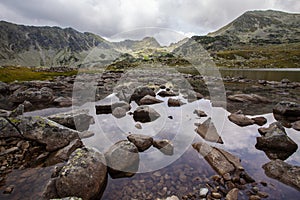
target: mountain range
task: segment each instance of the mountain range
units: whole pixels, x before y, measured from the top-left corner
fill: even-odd
[[[185,52],[192,41],[195,41],[203,47],[212,57],[217,66],[224,67],[300,67],[300,14],[287,13],[279,11],[268,10],[266,11],[248,11],[227,25],[216,31],[203,36],[194,36],[167,47],[163,47],[152,37],[147,37],[141,40],[126,40],[119,42],[110,42],[95,34],[87,32],[82,33],[71,28],[47,27],[49,26],[41,27],[18,25],[0,20],[0,65],[44,66],[72,66],[77,67],[90,62],[106,64],[113,62],[120,62],[120,60],[129,59],[129,63],[144,61],[155,61],[168,60],[168,63],[174,63],[178,64],[178,59],[175,61],[169,61],[177,57],[173,54],[180,55],[184,50]]]

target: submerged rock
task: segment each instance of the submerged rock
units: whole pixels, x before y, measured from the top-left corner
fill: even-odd
[[[265,174],[269,177],[277,180],[281,182],[297,189],[300,190],[300,168],[299,166],[295,166],[288,164],[281,160],[277,160],[279,159],[271,161],[268,163],[264,164],[262,168],[265,170]]]
[[[59,172],[58,176],[55,180],[55,186],[57,193],[59,197],[68,197],[73,196],[80,197],[83,199],[100,199],[104,190],[106,186],[107,178],[107,169],[105,159],[103,155],[94,149],[80,148],[82,149],[78,149],[72,153],[68,161]]]
[[[105,154],[106,159],[109,173],[112,178],[116,178],[129,177],[133,176],[137,171],[139,166],[139,158],[138,149],[134,144],[129,141],[125,140],[116,143],[112,146],[109,149]]]
[[[244,126],[252,125],[256,122],[254,120],[249,118],[243,114],[241,113],[243,112],[239,111],[238,112],[230,114],[228,117],[229,120],[239,126],[245,127]]]
[[[257,142],[255,146],[258,150],[263,150],[270,159],[279,159],[284,160],[288,158],[290,156],[297,150],[298,146],[292,139],[288,137],[283,126],[282,126],[280,122],[274,122],[267,128],[261,128],[260,127],[259,132],[262,136],[263,137],[257,137]]]
[[[64,113],[55,114],[48,117],[49,119],[67,127],[75,130],[82,131],[88,130],[88,129],[90,125],[91,124],[95,123],[93,117],[89,115],[89,110],[72,110],[72,111]]]
[[[142,152],[146,150],[152,146],[153,142],[153,138],[149,136],[138,134],[129,134],[131,135],[127,136],[127,139],[131,142],[137,147],[140,152]]]
[[[154,140],[153,142],[153,146],[160,150],[160,151],[166,155],[173,155],[174,153],[174,147],[171,141],[170,141],[166,139],[162,140]]]
[[[202,138],[208,141],[223,144],[223,140],[222,139],[218,133],[216,128],[213,123],[212,121],[211,123],[211,118],[209,118],[201,124],[199,124],[197,128],[195,130]]]
[[[138,108],[134,111],[133,116],[134,120],[140,122],[144,123],[149,122],[150,122],[154,121],[160,117],[160,114],[157,112],[152,108],[148,106],[139,106],[141,107],[136,107]]]

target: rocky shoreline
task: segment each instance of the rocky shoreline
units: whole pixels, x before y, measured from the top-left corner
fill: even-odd
[[[63,107],[72,105],[71,96],[74,82],[86,81],[91,75],[85,74],[81,77],[59,77],[55,80],[50,82],[37,81],[21,83],[0,84],[1,98],[1,108],[8,107],[11,111],[1,110],[0,114],[1,169],[0,186],[1,196],[10,199],[18,198],[22,195],[44,199],[71,197],[79,197],[83,199],[100,199],[108,182],[108,173],[111,178],[132,177],[138,170],[140,153],[150,148],[156,148],[167,156],[173,155],[175,146],[171,141],[166,139],[158,140],[147,135],[131,134],[124,140],[117,142],[106,152],[101,152],[82,144],[83,137],[92,136],[87,130],[95,121],[88,111],[81,110],[44,117],[23,116],[23,110],[27,111],[56,106]],[[254,81],[239,79],[227,78],[225,82],[228,110],[233,112],[228,118],[231,122],[243,127],[255,124],[260,127],[267,123],[263,117],[249,118],[245,114],[250,112],[239,105],[267,106],[266,110],[272,109],[275,117],[279,122],[257,129],[262,136],[257,138],[257,149],[264,151],[272,161],[263,166],[267,175],[299,190],[300,186],[297,180],[300,176],[297,166],[292,166],[284,162],[287,158],[297,150],[298,146],[287,134],[284,129],[293,127],[297,131],[300,118],[299,92],[300,84],[284,80],[280,82]],[[215,147],[211,144],[215,142],[222,144],[223,140],[216,129],[214,134],[206,135],[208,129],[214,126],[209,120],[201,124],[196,124],[196,131],[203,141],[193,143],[192,147],[198,152],[217,173],[205,178],[192,177],[188,174],[198,170],[178,172],[179,176],[172,182],[173,178],[157,172],[153,172],[154,179],[161,179],[161,183],[156,189],[161,192],[156,194],[150,193],[130,196],[130,193],[124,195],[123,199],[139,198],[150,199],[158,198],[167,199],[239,199],[239,197],[254,199],[267,198],[270,194],[263,192],[268,185],[264,181],[256,182],[246,171],[242,165],[239,158],[222,148]],[[95,78],[97,91],[94,101],[102,99],[114,91],[121,101],[115,104],[97,105],[95,109],[98,115],[111,113],[115,118],[122,118],[129,115],[137,122],[136,126],[141,128],[143,123],[151,123],[162,116],[150,105],[164,103],[169,107],[179,107],[202,98],[209,98],[206,84],[200,75],[183,75],[184,79],[189,81],[192,90],[178,88],[178,84],[149,77],[153,84],[142,85],[133,81],[129,76],[125,78],[119,73],[108,72],[100,77]],[[36,183],[34,179],[40,179],[40,186],[34,190],[28,190],[28,194],[23,192],[24,183],[29,184]],[[195,110],[194,115],[208,120],[210,116],[200,110]],[[238,83],[253,85],[248,89],[235,88]],[[275,91],[275,98],[261,96],[267,91],[271,93]],[[121,80],[132,80],[132,85],[124,87]],[[277,174],[283,170],[287,177],[297,177],[293,179],[283,178]],[[171,188],[180,191],[181,196],[168,192]],[[135,102],[138,106],[132,113],[130,102]],[[20,179],[11,178],[10,173],[17,173]],[[193,186],[192,192],[181,187]],[[145,82],[150,82],[144,77],[138,77]],[[136,182],[138,188],[145,184]],[[184,99],[178,98],[179,92]],[[226,87],[232,87],[230,92]],[[286,102],[292,99],[296,102]],[[10,105],[4,105],[8,100]],[[244,112],[235,112],[241,109]],[[158,96],[166,99],[161,100]],[[280,93],[285,90],[285,94]]]

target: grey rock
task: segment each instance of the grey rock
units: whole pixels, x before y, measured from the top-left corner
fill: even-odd
[[[238,112],[230,114],[228,117],[229,120],[239,126],[245,126],[252,125],[256,122],[254,120],[249,118],[243,114],[242,115],[241,111],[238,111]]]
[[[63,167],[60,171],[56,180],[55,181],[55,185],[57,193],[60,197],[67,197],[74,196],[79,197],[83,199],[100,199],[104,190],[106,186],[107,178],[107,169],[105,159],[103,155],[94,149],[81,148],[75,150],[71,155],[67,163]]]
[[[129,134],[131,135],[127,136],[127,139],[131,142],[137,147],[140,152],[142,152],[146,150],[152,146],[153,142],[153,138],[149,136],[138,134]]]
[[[75,130],[82,131],[88,130],[88,129],[90,125],[91,124],[95,123],[93,117],[88,114],[89,112],[89,110],[71,110],[73,111],[62,113],[61,113],[49,116],[48,118],[51,120],[56,122],[62,125]]]
[[[278,160],[273,160],[268,163],[264,164],[263,167],[264,170],[266,175],[271,178],[275,179],[281,182],[297,189],[300,190],[300,168],[299,166],[295,166],[288,164],[281,160],[280,160],[276,159]]]
[[[285,160],[297,150],[298,146],[292,139],[288,137],[285,131],[280,122],[274,122],[267,128],[260,128],[259,131],[262,136],[263,137],[257,137],[257,142],[255,146],[258,150],[263,150],[270,159],[278,159]]]
[[[108,150],[105,154],[106,159],[109,173],[112,178],[116,178],[129,177],[133,176],[137,171],[139,166],[139,158],[138,149],[134,144],[129,141],[125,140],[116,143],[108,149]]]
[[[121,118],[125,116],[126,116],[126,112],[128,112],[122,107],[117,107],[112,111],[112,115],[117,118]]]
[[[154,140],[153,142],[153,146],[158,149],[164,154],[166,155],[170,155],[170,156],[174,154],[174,146],[172,142],[166,139],[162,140]]]
[[[214,125],[212,121],[211,123],[211,118],[209,118],[201,124],[199,124],[197,128],[195,130],[202,138],[208,141],[223,144],[223,140],[222,139],[218,133],[217,130]]]
[[[152,96],[148,95],[144,96],[139,102],[139,105],[149,105],[163,102],[163,101],[156,98]]]
[[[151,88],[147,87],[143,86],[145,87],[140,87],[136,88],[130,98],[130,102],[133,101],[134,101],[138,104],[141,99],[147,95],[149,95],[155,97],[155,93]]]
[[[137,121],[144,123],[149,122],[150,122],[154,121],[160,117],[160,114],[157,112],[152,108],[148,106],[140,106],[134,111],[133,116],[134,120]]]
[[[164,91],[160,91],[158,94],[159,96],[164,97],[176,96],[179,95],[171,91],[167,91],[163,90]]]
[[[300,120],[300,104],[293,102],[283,101],[281,102],[280,102],[274,106],[273,111],[274,117],[279,121],[283,121],[285,120],[290,122],[294,122]]]
[[[207,195],[209,191],[207,188],[200,188],[200,193],[199,191],[200,198],[205,198]]]
[[[182,100],[170,98],[168,100],[168,106],[171,107],[181,107],[179,106],[186,104],[181,101]]]
[[[226,196],[226,200],[238,200],[239,189],[235,188],[232,189],[228,192]]]
[[[232,101],[239,102],[245,102],[262,103],[268,103],[272,102],[268,99],[264,97],[260,96],[256,94],[234,94],[236,95],[232,95],[228,96],[228,99]]]
[[[44,103],[52,103],[52,102],[54,98],[52,89],[46,87],[42,87],[41,89],[35,88],[31,88],[25,90],[25,92],[22,88],[15,91],[9,98],[11,102],[16,103],[21,103],[25,101],[29,101],[32,103],[39,103],[37,104]]]
[[[55,98],[53,102],[54,104],[55,105],[61,107],[67,107],[72,106],[72,99],[68,97],[59,97]]]
[[[292,124],[292,128],[298,131],[300,131],[300,120],[298,121],[297,121],[293,123]]]

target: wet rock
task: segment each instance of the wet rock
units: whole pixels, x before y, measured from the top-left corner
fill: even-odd
[[[112,111],[112,115],[117,118],[121,118],[126,116],[126,112],[128,112],[122,107],[118,107],[116,108]]]
[[[170,98],[168,100],[168,106],[171,107],[181,107],[179,106],[186,104],[181,101],[182,100]]]
[[[91,124],[95,123],[93,117],[89,115],[89,110],[72,110],[72,111],[64,113],[61,113],[49,116],[48,118],[51,120],[56,122],[62,125],[75,130],[82,131],[88,130],[88,129],[90,125]]]
[[[165,90],[161,91],[156,95],[158,95],[162,97],[167,97],[175,96],[179,95],[171,91],[163,91]]]
[[[275,119],[280,120],[278,121],[286,120],[290,122],[294,122],[300,120],[300,104],[294,102],[282,101],[275,105],[273,109],[273,112]]]
[[[258,126],[262,126],[267,123],[267,119],[264,117],[255,117],[250,119],[254,120],[255,124],[260,125]]]
[[[228,99],[232,101],[239,102],[245,102],[262,103],[268,103],[272,102],[268,99],[264,97],[260,96],[256,94],[234,94],[236,95],[232,95],[228,96]]]
[[[205,143],[199,142],[200,143],[195,143],[192,145],[194,149],[198,151],[212,167],[216,172],[222,176],[227,173],[234,174],[235,171],[239,171],[243,170],[243,167],[241,166],[240,159],[237,157],[221,149],[215,147],[211,147],[211,146]]]
[[[41,89],[35,88],[31,88],[25,90],[25,92],[22,88],[15,91],[9,98],[11,102],[16,103],[21,103],[27,100],[28,101],[29,101],[32,103],[39,103],[37,104],[46,103],[53,103],[51,102],[55,99],[54,98],[52,89],[46,87],[42,87]]]
[[[202,138],[208,141],[215,142],[222,144],[223,144],[222,138],[220,136],[217,131],[217,130],[214,125],[212,121],[211,123],[211,118],[208,118],[208,119],[198,126],[195,130]]]
[[[138,134],[132,134],[128,136],[127,135],[127,139],[131,142],[137,147],[140,152],[142,152],[146,150],[152,146],[153,142],[153,138],[149,136]]]
[[[298,131],[300,131],[300,120],[298,121],[297,121],[293,123],[292,124],[292,128]]]
[[[275,179],[281,182],[297,189],[300,190],[300,168],[299,166],[295,166],[288,164],[281,160],[277,159],[278,160],[273,160],[268,163],[264,164],[262,167],[264,170],[266,175],[271,178]]]
[[[242,127],[245,126],[252,125],[256,122],[254,120],[249,118],[243,114],[241,113],[243,112],[239,111],[238,112],[230,114],[228,117],[229,120],[237,125]]]
[[[153,142],[153,146],[158,149],[163,153],[166,155],[173,155],[174,153],[174,147],[171,141],[170,141],[166,139],[162,140],[154,140]]]
[[[137,171],[139,166],[139,158],[138,149],[134,144],[129,141],[123,140],[125,141],[120,141],[116,143],[112,146],[109,149],[105,154],[106,159],[109,173],[112,178],[116,178],[129,177],[133,176]]]
[[[70,158],[60,171],[58,176],[55,182],[55,186],[59,197],[66,197],[73,196],[80,197],[83,199],[100,199],[103,192],[106,186],[107,176],[107,169],[105,159],[103,155],[94,149],[80,148],[82,149],[78,149],[71,154]]]
[[[73,140],[70,144],[65,147],[54,152],[53,152],[45,162],[46,166],[50,166],[61,162],[67,161],[70,155],[78,148],[84,147],[83,146],[83,144],[81,140],[79,139]]]
[[[226,200],[238,200],[238,196],[239,190],[236,188],[231,189],[229,192],[228,192],[226,196]]]
[[[140,87],[136,88],[130,98],[130,102],[133,101],[135,101],[138,105],[139,103],[139,101],[144,97],[147,95],[149,95],[155,97],[155,93],[151,88],[147,87]]]
[[[207,188],[200,188],[200,193],[199,191],[200,198],[205,198],[207,195],[209,191]]]
[[[144,96],[139,102],[139,105],[149,105],[163,102],[163,101],[156,98],[152,96],[148,95]]]
[[[148,106],[140,106],[134,111],[133,116],[134,120],[137,121],[144,123],[149,122],[150,122],[154,121],[160,117],[160,114],[157,112],[152,108]]]
[[[68,97],[58,97],[54,99],[53,104],[60,107],[67,107],[72,106],[72,99]]]
[[[207,117],[207,115],[204,111],[200,110],[194,110],[194,112],[193,113],[197,115],[199,117]]]
[[[261,128],[260,127],[259,132],[262,136],[263,137],[257,137],[257,142],[255,146],[258,150],[263,150],[270,159],[278,159],[285,160],[297,150],[298,146],[292,139],[288,137],[285,131],[280,122],[274,122],[267,128]]]

